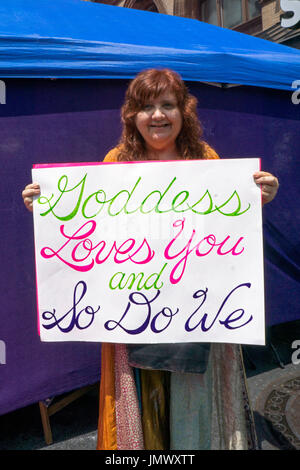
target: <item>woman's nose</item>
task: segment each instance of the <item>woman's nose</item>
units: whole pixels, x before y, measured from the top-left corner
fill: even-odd
[[[162,117],[164,117],[164,114],[161,108],[160,107],[156,107],[153,112],[152,117],[152,118],[159,119]]]

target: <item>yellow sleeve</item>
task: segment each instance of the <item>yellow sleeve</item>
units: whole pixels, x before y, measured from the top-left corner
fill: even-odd
[[[216,153],[214,149],[212,149],[205,141],[204,143],[204,158],[207,159],[218,159],[220,158],[218,154]]]
[[[107,153],[103,160],[103,162],[116,162],[118,161],[118,157],[119,149],[118,147],[115,147]]]
[[[119,147],[115,147],[107,153],[103,160],[103,162],[117,162],[118,160]],[[204,143],[204,158],[207,159],[218,159],[220,158],[216,152],[205,142]]]

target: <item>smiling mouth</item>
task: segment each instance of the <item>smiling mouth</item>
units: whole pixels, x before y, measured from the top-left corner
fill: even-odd
[[[164,128],[169,126],[171,125],[167,123],[165,124],[158,124],[150,125],[150,127],[157,128]]]

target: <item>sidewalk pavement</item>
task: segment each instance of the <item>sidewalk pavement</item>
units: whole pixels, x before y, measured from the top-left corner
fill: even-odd
[[[300,364],[292,364],[292,354],[297,360],[297,351],[292,348],[293,341],[300,340],[300,321],[275,326],[268,329],[268,345],[264,347],[249,346],[243,347],[246,372],[248,379],[248,387],[256,424],[258,439],[261,450],[300,450]],[[35,404],[4,415],[0,416],[0,450],[95,450],[97,441],[98,399],[99,383],[95,385],[90,391],[49,418],[53,437],[53,444],[46,445],[43,433],[39,405]],[[300,362],[300,346],[298,357]]]

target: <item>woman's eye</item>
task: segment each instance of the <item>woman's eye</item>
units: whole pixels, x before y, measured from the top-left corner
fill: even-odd
[[[165,103],[164,106],[165,109],[172,109],[175,105],[172,103]]]
[[[150,104],[146,104],[145,106],[144,104],[143,110],[146,111],[150,111],[151,110],[153,106]]]

